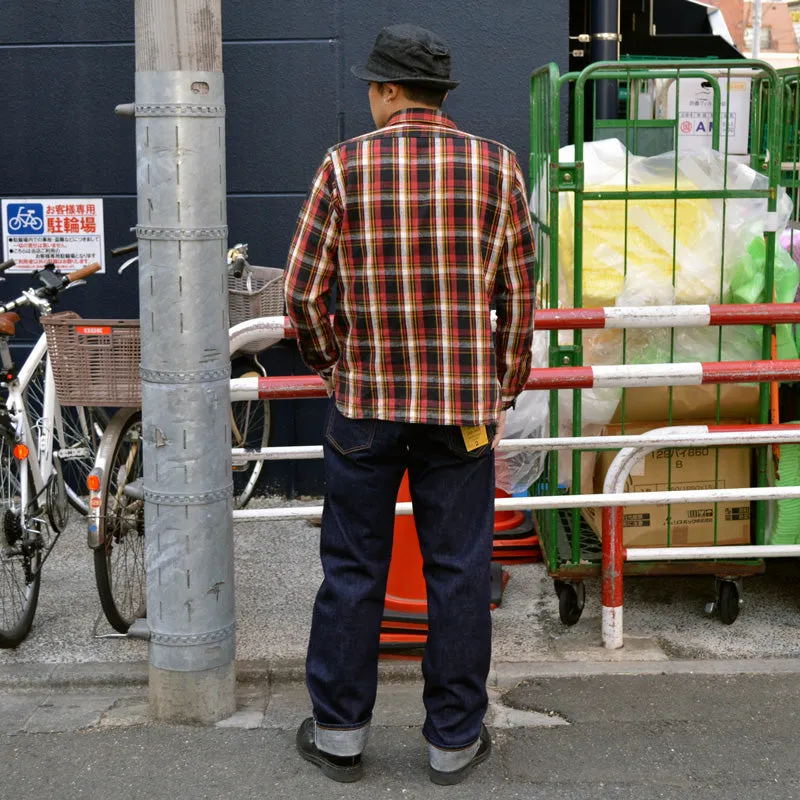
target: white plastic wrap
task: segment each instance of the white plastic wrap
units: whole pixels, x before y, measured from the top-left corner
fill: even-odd
[[[585,191],[626,190],[629,200],[584,201],[583,242],[583,306],[613,305],[622,294],[634,291],[625,280],[635,280],[639,286],[651,285],[650,294],[665,296],[674,288],[674,302],[685,304],[727,302],[733,271],[754,238],[762,235],[768,223],[766,198],[653,200],[636,198],[636,192],[681,190],[690,191],[769,189],[768,179],[752,169],[713,150],[678,155],[677,168],[674,152],[647,158],[633,157],[617,139],[585,144]],[[564,305],[572,304],[574,272],[574,193],[560,194],[559,258],[566,294],[561,297]],[[779,197],[778,230],[784,228],[791,214],[792,202],[783,189]],[[560,159],[567,162],[574,160],[574,147],[561,149]]]
[[[525,391],[518,398],[514,408],[507,412],[504,439],[523,439],[542,438],[548,436],[549,416],[549,391]],[[545,452],[501,452],[496,455],[496,485],[510,494],[527,490],[540,476],[544,466]],[[532,346],[532,367],[546,367],[548,363],[548,347],[549,331],[535,331]]]

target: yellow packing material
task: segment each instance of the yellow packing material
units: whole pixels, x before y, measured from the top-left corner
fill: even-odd
[[[612,306],[622,292],[626,275],[635,275],[637,281],[675,287],[675,303],[704,303],[718,301],[720,291],[721,227],[712,202],[704,199],[658,200],[635,198],[638,192],[675,190],[675,182],[641,183],[627,188],[630,200],[584,201],[583,207],[582,307]],[[566,292],[562,297],[565,305],[572,305],[574,286],[574,229],[575,195],[562,194],[559,218],[559,265]],[[606,184],[599,186],[586,186],[586,192],[621,190],[625,187]],[[685,179],[677,183],[680,191],[695,190],[696,186]]]

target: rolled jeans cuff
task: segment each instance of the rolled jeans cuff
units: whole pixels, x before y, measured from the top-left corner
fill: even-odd
[[[360,755],[366,746],[370,726],[370,722],[355,728],[330,727],[322,726],[315,720],[315,744],[318,749],[333,756],[342,757],[350,757]]]
[[[473,743],[465,748],[453,749],[443,749],[435,746],[428,741],[429,764],[432,768],[440,772],[454,772],[461,769],[471,762],[479,748],[480,738]]]

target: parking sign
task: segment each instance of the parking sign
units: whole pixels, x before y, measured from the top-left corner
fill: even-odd
[[[33,199],[2,199],[3,251],[4,259],[14,259],[17,265],[9,272],[29,272],[41,268],[48,263],[52,263],[60,270],[70,272],[94,262],[99,262],[104,270],[104,236],[102,199],[70,198],[37,198]]]

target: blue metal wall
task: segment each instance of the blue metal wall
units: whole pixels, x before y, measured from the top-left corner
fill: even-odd
[[[563,0],[293,0],[223,0],[224,69],[226,74],[228,173],[230,242],[248,241],[254,264],[283,266],[298,210],[324,150],[339,140],[371,129],[365,85],[350,75],[349,66],[365,60],[380,27],[394,22],[413,22],[434,29],[450,41],[455,75],[463,84],[446,100],[446,109],[465,130],[503,141],[516,150],[525,169],[528,150],[528,76],[533,68],[551,60],[566,65],[569,3]],[[115,104],[134,101],[133,2],[100,0],[65,3],[61,0],[4,0],[0,36],[0,72],[3,88],[3,123],[0,127],[0,196],[103,196],[107,248],[132,241],[131,227],[136,224],[134,123],[113,115]],[[119,277],[110,263],[107,274],[66,295],[64,305],[86,316],[129,317],[138,315],[137,276],[134,268]],[[276,402],[272,404],[274,445],[320,443],[322,402]],[[268,488],[294,494],[318,493],[322,484],[320,464],[304,463],[269,467]],[[267,353],[267,368],[275,375],[305,371],[292,345],[280,345]],[[24,279],[10,276],[0,287],[0,297],[25,287]]]

